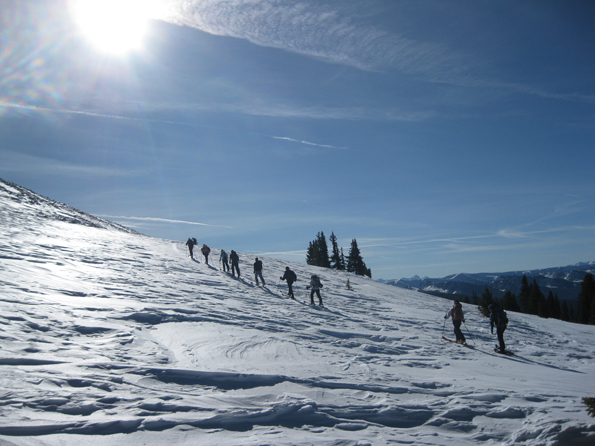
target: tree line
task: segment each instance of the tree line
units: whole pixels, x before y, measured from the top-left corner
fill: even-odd
[[[306,263],[310,265],[352,272],[358,275],[372,277],[371,269],[367,268],[357,244],[356,238],[352,239],[351,246],[347,258],[345,258],[342,246],[340,249],[337,242],[337,238],[332,232],[329,238],[332,248],[332,254],[329,254],[329,248],[323,231],[320,231],[314,240],[310,242],[306,255]]]
[[[550,288],[547,298],[541,290],[535,279],[530,283],[524,274],[522,279],[518,298],[512,291],[507,291],[501,299],[494,298],[488,286],[479,298],[474,291],[471,298],[473,303],[479,306],[480,311],[485,315],[489,315],[489,304],[496,304],[506,310],[536,315],[545,318],[553,318],[571,322],[595,325],[595,281],[592,274],[587,273],[581,284],[578,307],[576,314],[573,307],[568,305],[565,299],[561,304],[558,297]],[[463,302],[471,302],[467,296]]]

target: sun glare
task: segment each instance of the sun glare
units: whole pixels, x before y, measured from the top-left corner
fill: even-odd
[[[156,18],[156,8],[157,2],[149,0],[70,0],[70,10],[75,22],[89,41],[100,50],[108,53],[121,55],[142,48],[148,27],[149,19]]]

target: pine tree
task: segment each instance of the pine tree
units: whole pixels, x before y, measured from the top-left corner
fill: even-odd
[[[359,249],[357,245],[356,239],[352,239],[351,246],[348,256],[347,261],[347,271],[350,272],[357,273],[359,265],[359,260],[361,257]]]
[[[595,398],[591,397],[587,398],[583,398],[582,401],[587,407],[587,411],[590,416],[595,417]]]
[[[347,261],[347,271],[352,272],[358,275],[366,276],[371,277],[371,271],[367,268],[359,250],[356,239],[352,239],[351,246]]]
[[[530,287],[528,302],[526,313],[535,315],[539,314],[540,302],[544,297],[535,279],[534,279],[533,283]]]
[[[556,311],[555,306],[555,298],[553,293],[551,289],[550,289],[547,297],[546,314],[544,317],[550,318],[554,318],[555,316]]]
[[[319,252],[318,254],[319,248],[316,240],[310,242],[309,245],[306,256],[306,263],[309,265],[317,266],[318,264]]]
[[[340,270],[344,270],[344,265],[341,260],[341,253],[338,246],[337,241],[337,237],[332,232],[330,238],[332,249],[332,254],[330,260],[330,265],[332,269]]]
[[[317,234],[316,240],[310,242],[309,245],[306,256],[306,263],[309,265],[325,267],[330,268],[330,262],[328,252],[328,248],[325,237],[322,231]]]
[[[475,305],[479,305],[479,297],[478,297],[476,292],[474,291],[472,291],[472,303]]]
[[[570,314],[568,306],[566,301],[565,299],[562,303],[561,312],[560,316],[561,320],[566,321],[570,321]]]
[[[585,276],[581,285],[581,290],[579,294],[579,301],[577,313],[577,322],[584,324],[592,323],[595,324],[595,320],[591,321],[591,315],[593,312],[592,307],[595,306],[595,282],[592,274],[588,273]]]
[[[493,303],[494,303],[493,296],[487,286],[485,290],[482,294],[479,305],[480,312],[486,317],[490,316],[490,312],[488,307]]]
[[[528,283],[528,280],[524,274],[521,283],[521,288],[519,293],[518,300],[520,308],[523,313],[527,313],[528,308],[529,304],[529,296],[531,289]]]
[[[341,246],[341,252],[340,256],[341,260],[340,264],[341,266],[340,270],[346,270],[346,263],[344,254],[343,249]]]
[[[569,309],[569,321],[572,322],[577,322],[577,319],[575,314],[574,307],[571,302]]]
[[[329,256],[328,247],[324,233],[322,231],[317,234],[318,253],[317,266],[325,267],[326,268],[330,268],[330,263]]]
[[[502,308],[505,310],[510,311],[514,311],[519,312],[520,310],[515,294],[514,294],[510,291],[506,291],[506,292],[502,299]]]
[[[555,293],[554,296],[554,308],[553,317],[557,319],[561,319],[561,311],[560,302],[557,293]]]

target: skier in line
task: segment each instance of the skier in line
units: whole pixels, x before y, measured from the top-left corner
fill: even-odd
[[[230,254],[231,268],[231,272],[233,277],[235,277],[234,269],[236,272],[237,270],[237,277],[240,278],[239,259],[239,257],[237,253],[233,250],[231,250]]]
[[[220,262],[222,263],[222,267],[224,272],[229,272],[228,256],[226,252],[222,249],[220,253]]]
[[[205,258],[205,262],[208,266],[208,257],[210,253],[210,248],[205,244],[202,245],[201,251],[202,253]]]
[[[282,280],[286,280],[288,285],[288,296],[289,296],[293,299],[295,299],[292,287],[292,284],[297,281],[297,277],[295,273],[288,267],[287,266],[284,275],[279,279]]]
[[[265,285],[265,281],[262,274],[262,270],[263,266],[262,261],[261,261],[257,258],[255,258],[254,268],[254,272],[255,276],[256,286],[259,286],[259,277],[260,277],[262,284],[263,288]]]
[[[186,245],[188,246],[189,252],[191,259],[195,259],[193,257],[193,249],[196,244],[196,239],[190,238],[187,239]]]
[[[311,305],[315,305],[314,300],[314,294],[316,293],[318,297],[319,301],[319,306],[323,306],[322,298],[321,297],[320,290],[323,286],[318,276],[316,275],[312,275],[311,277],[310,286],[307,286],[306,289],[310,289],[311,287],[310,299],[311,297]]]
[[[464,320],[464,314],[462,308],[462,306],[458,300],[455,300],[453,306],[445,316],[445,319],[452,317],[452,320],[454,328],[454,332],[456,339],[457,343],[465,344],[466,340],[464,335],[460,328],[462,323]]]
[[[501,308],[494,304],[490,304],[488,308],[490,312],[490,321],[491,333],[493,334],[494,325],[496,325],[497,333],[499,344],[498,349],[500,353],[505,353],[505,344],[503,334],[507,327],[508,319],[505,313]]]

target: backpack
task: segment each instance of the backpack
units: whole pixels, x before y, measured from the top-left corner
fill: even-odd
[[[292,277],[292,279],[295,283],[297,280],[297,274],[296,276],[295,272],[291,271],[292,275],[291,273]]]
[[[462,310],[462,306],[460,305],[455,305],[453,308],[452,315],[453,319],[458,320],[460,321],[464,319],[464,315]]]
[[[320,281],[319,277],[317,276],[316,275],[313,279],[314,286],[318,288],[322,288],[323,286]]]
[[[497,327],[503,330],[507,328],[508,322],[509,322],[507,317],[506,312],[500,309],[500,310],[497,315],[496,322]]]

